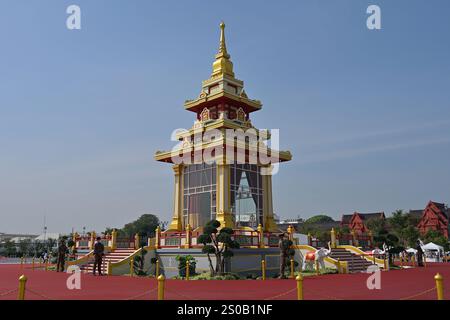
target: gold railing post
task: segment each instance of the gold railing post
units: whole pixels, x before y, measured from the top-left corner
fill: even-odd
[[[336,233],[333,227],[330,232],[331,242],[331,248],[336,248]]]
[[[262,260],[261,262],[262,276],[262,280],[266,280],[266,265],[265,260]]]
[[[436,284],[437,296],[437,300],[444,300],[444,294],[443,281],[443,277],[438,272],[434,277]]]
[[[25,275],[23,275],[19,277],[19,281],[18,296],[18,300],[24,300],[25,298],[25,293],[27,278]]]
[[[78,234],[76,232],[72,234],[72,240],[74,244],[72,247],[72,250],[75,250],[77,246],[77,244],[76,246]]]
[[[22,255],[21,260],[21,269],[23,266],[24,262],[24,258]]]
[[[296,277],[297,285],[297,300],[303,300],[303,278],[301,274],[301,273]]]
[[[337,268],[338,274],[342,273],[341,270],[340,258],[338,258],[337,261]]]
[[[321,274],[320,273],[319,269],[319,265],[318,261],[315,261],[316,276],[317,275]]]
[[[108,261],[107,264],[107,275],[110,275],[108,276],[112,275],[112,266],[111,261]]]
[[[186,248],[190,248],[191,246],[191,233],[192,229],[190,225],[191,224],[187,224],[185,231],[186,231],[185,242],[186,240],[185,247]]]
[[[293,241],[293,235],[294,229],[292,225],[289,225],[287,229],[288,237],[289,240]]]
[[[116,229],[113,229],[112,233],[111,234],[111,250],[115,251],[117,244],[117,233]]]
[[[404,257],[400,256],[400,267],[403,268],[403,258]]]
[[[295,277],[294,273],[295,271],[294,263],[294,259],[291,259],[290,262],[290,266],[291,278],[294,279]]]
[[[186,280],[189,280],[190,276],[190,263],[188,259],[186,262]]]
[[[415,259],[415,255],[413,254],[411,258],[412,262],[412,266],[415,267],[416,266]]]
[[[264,248],[264,233],[263,228],[261,224],[259,224],[257,228],[258,236],[258,243],[259,241],[258,247],[260,248]]]
[[[158,282],[158,300],[164,300],[165,282],[165,277],[162,275],[161,275],[157,278]]]
[[[156,230],[155,231],[155,245],[156,249],[159,249],[160,247],[160,242],[161,230],[160,226],[157,226]]]
[[[156,267],[155,276],[158,277],[159,277],[160,267],[160,263],[158,258],[156,261]]]
[[[136,233],[135,236],[135,248],[136,250],[140,248],[140,237],[139,233]]]
[[[130,261],[130,276],[133,277],[134,275],[134,258],[131,258]]]
[[[89,249],[92,250],[94,249],[95,239],[96,239],[96,235],[95,231],[92,231],[91,234],[90,238]]]

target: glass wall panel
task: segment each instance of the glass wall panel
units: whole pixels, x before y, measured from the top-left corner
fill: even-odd
[[[188,222],[194,230],[199,226],[203,226],[212,219],[215,219],[216,199],[216,171],[215,164],[211,165],[205,164],[195,164],[186,166],[184,173],[184,179],[188,181],[184,186],[189,186],[183,190],[184,204],[183,212],[185,224],[184,228]]]
[[[262,180],[260,172],[260,168],[256,165],[248,164],[233,164],[230,169],[231,195],[230,202],[235,221],[237,227],[247,226],[256,229],[259,223],[263,224],[262,214],[263,210],[263,206],[262,195],[263,195]]]

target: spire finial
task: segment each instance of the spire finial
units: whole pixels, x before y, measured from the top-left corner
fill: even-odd
[[[225,32],[225,23],[222,21],[220,24],[221,33],[220,34],[220,39],[219,54],[222,54],[228,58],[228,55],[226,47]]]
[[[215,55],[216,60],[213,64],[213,72],[212,76],[216,76],[226,74],[234,78],[233,68],[233,64],[230,60],[230,56],[227,51],[226,45],[225,34],[225,23],[222,21],[220,24],[221,33],[220,31],[220,39],[219,52]]]

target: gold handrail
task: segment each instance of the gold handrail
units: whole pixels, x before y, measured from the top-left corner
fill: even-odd
[[[67,261],[66,264],[68,266],[81,264],[87,262],[89,258],[93,256],[93,254],[94,250],[92,250],[85,255],[80,258],[76,259],[77,260]]]
[[[384,269],[385,261],[386,260],[377,258],[374,259],[373,255],[370,255],[366,253],[360,249],[356,247],[349,245],[338,245],[337,248],[344,249],[350,251],[356,252],[357,255],[361,256],[367,260],[368,261],[373,263],[374,261],[377,265],[381,265]]]

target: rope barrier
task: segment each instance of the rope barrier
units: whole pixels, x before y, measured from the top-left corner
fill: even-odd
[[[427,290],[420,292],[414,295],[409,296],[402,298],[398,299],[401,300],[409,300],[423,295],[433,291],[436,290],[436,287],[432,287],[434,288],[431,288]]]
[[[140,294],[124,299],[122,300],[127,300],[127,301],[136,299],[149,294],[157,290],[158,289],[156,286],[155,288],[148,290]]]
[[[344,300],[344,299],[331,296],[326,295],[321,293],[319,293],[309,290],[306,289],[308,288],[304,289],[306,291],[304,292],[309,292],[311,294],[324,298],[331,300]]]
[[[288,294],[297,290],[297,288],[293,288],[293,289],[287,291],[276,295],[274,296],[269,297],[262,299],[265,300],[272,300]]]
[[[18,291],[18,289],[12,289],[14,290],[5,291],[7,292],[0,293],[0,297],[6,296],[10,294],[14,293]]]
[[[29,292],[38,296],[45,299],[46,300],[56,300],[54,299],[53,299],[45,295],[35,291],[31,289],[27,288],[26,291],[27,292]]]
[[[200,299],[196,299],[180,293],[170,290],[166,288],[165,287],[165,291],[168,292],[175,294],[183,298],[185,298],[189,300],[202,300]]]

